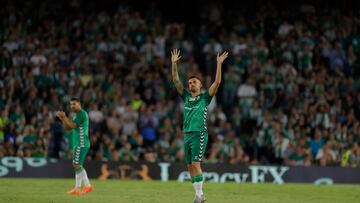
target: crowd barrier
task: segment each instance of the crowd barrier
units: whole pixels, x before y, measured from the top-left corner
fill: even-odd
[[[360,168],[342,167],[323,167],[313,166],[309,167],[299,166],[270,166],[266,165],[224,164],[221,163],[217,164],[204,163],[202,166],[205,180],[209,182],[216,182],[221,183],[228,182],[245,183],[243,182],[258,183],[272,183],[276,184],[293,183],[335,184],[356,184],[360,183]],[[86,161],[84,165],[87,171],[89,178],[106,180],[109,179],[135,179],[147,181],[155,180],[168,181],[179,181],[181,182],[190,180],[189,172],[187,172],[185,163],[179,163],[159,162],[155,163],[139,162],[133,162],[129,163],[109,161],[110,162],[92,161]],[[73,178],[74,174],[71,161],[39,158],[4,157],[0,159],[0,177],[17,177],[40,178]]]

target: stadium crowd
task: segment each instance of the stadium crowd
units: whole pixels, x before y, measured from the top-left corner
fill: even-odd
[[[179,21],[168,21],[156,4],[152,2],[145,11],[123,3],[112,11],[102,10],[91,11],[80,9],[81,1],[72,1],[65,9],[59,3],[45,2],[35,7],[40,11],[35,15],[28,14],[35,5],[25,3],[22,10],[18,10],[10,3],[0,9],[2,19],[0,33],[0,156],[43,157],[66,159],[70,157],[71,139],[55,116],[55,110],[64,109],[69,113],[69,101],[72,96],[80,98],[84,108],[89,114],[91,147],[87,160],[151,161],[183,161],[182,102],[173,85],[170,70],[170,50],[175,47],[181,50],[182,59],[179,65],[180,75],[185,85],[186,78],[194,74],[200,76],[205,88],[214,80],[216,64],[216,54],[225,50],[230,51],[230,56],[224,67],[221,88],[209,107],[208,131],[209,137],[205,162],[216,163],[248,163],[327,166],[332,165],[360,167],[360,12],[333,10],[306,5],[286,11],[270,5],[259,6],[251,15],[233,10],[227,11],[220,3],[212,3],[202,9],[193,24]],[[69,15],[52,16],[63,9],[68,10]]]

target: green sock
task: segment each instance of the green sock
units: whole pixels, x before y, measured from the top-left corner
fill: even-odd
[[[193,183],[198,182],[202,182],[203,180],[203,176],[201,173],[200,175],[193,177]]]

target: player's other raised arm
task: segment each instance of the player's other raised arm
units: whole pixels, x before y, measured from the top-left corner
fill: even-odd
[[[217,92],[221,82],[222,64],[224,61],[228,56],[228,52],[223,52],[221,55],[217,54],[217,68],[215,80],[213,84],[210,87],[208,91],[210,96],[214,96]]]
[[[177,63],[181,57],[180,55],[180,51],[177,49],[173,49],[171,53],[172,71],[172,78],[177,91],[181,96],[183,94],[184,88],[179,78],[179,76],[177,68]]]

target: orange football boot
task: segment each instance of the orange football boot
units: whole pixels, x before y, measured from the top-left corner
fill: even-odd
[[[83,194],[88,193],[93,191],[95,189],[91,186],[85,186],[82,188],[82,192]]]
[[[83,193],[79,190],[81,189],[73,188],[75,189],[71,189],[71,190],[67,192],[67,194],[76,195],[80,195]]]

